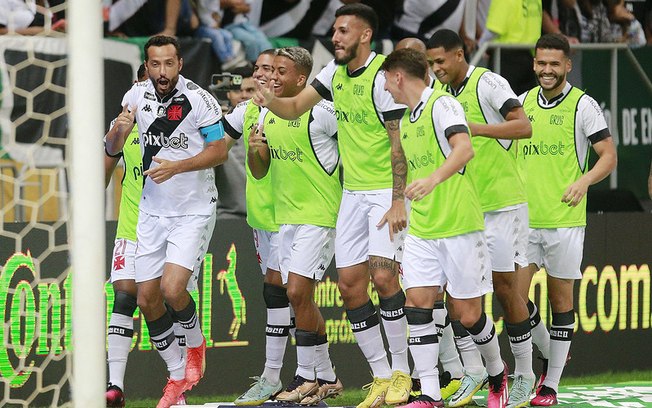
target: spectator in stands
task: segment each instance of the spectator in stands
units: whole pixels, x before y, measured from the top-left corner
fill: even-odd
[[[498,43],[517,44],[534,44],[541,35],[542,17],[542,11],[541,0],[492,0],[489,8],[485,30],[480,40],[479,45],[487,41],[493,41]],[[524,49],[522,50],[501,50],[501,67],[499,74],[508,80],[514,91],[517,95],[530,89],[536,85],[536,80],[532,70],[532,54],[530,50]]]
[[[565,35],[571,45],[579,43],[580,33],[580,26],[579,24],[577,2],[576,0],[543,0],[543,9],[542,32],[545,34],[552,33]]]
[[[221,25],[222,14],[219,0],[196,0],[196,11],[200,21],[200,25],[193,35],[198,38],[207,38],[211,40],[211,44],[213,51],[220,61],[223,70],[229,70],[235,67],[245,65],[244,54],[240,53],[240,42],[233,43],[233,34],[227,30],[220,27]]]
[[[249,21],[248,13],[251,11],[250,0],[208,0],[214,2],[219,2],[224,12],[223,27],[233,35],[233,38],[241,42],[244,46],[247,60],[253,63],[262,51],[268,49],[273,48],[266,35],[255,25]]]
[[[42,33],[46,28],[46,21],[51,25],[51,30],[56,31],[65,31],[65,20],[60,20],[52,24],[52,14],[49,9],[33,1],[17,0],[2,0],[0,3],[0,35],[10,33],[25,35],[34,35]]]
[[[626,8],[624,0],[616,0],[616,2],[609,5],[609,19],[611,23],[613,37],[615,42],[625,42],[631,47],[640,47],[646,45],[646,38],[643,26],[636,18],[635,15]]]
[[[256,87],[253,77],[253,68],[249,66],[233,69],[232,74],[242,76],[242,81],[239,90],[231,90],[227,91],[226,96],[229,102],[231,110],[239,103],[251,99],[255,95]]]
[[[464,1],[430,0],[405,0],[395,15],[391,33],[394,40],[399,40],[409,37],[416,37],[426,42],[438,29],[448,29],[456,32],[460,31],[464,15]]]
[[[577,0],[577,3],[579,11],[578,16],[580,27],[580,42],[585,43],[605,43],[614,42],[614,40],[608,15],[608,10],[607,6],[603,0]]]
[[[110,35],[134,37],[141,36],[165,35],[170,36],[191,36],[199,25],[199,20],[192,8],[190,0],[114,0],[109,10],[109,23],[108,30]]]

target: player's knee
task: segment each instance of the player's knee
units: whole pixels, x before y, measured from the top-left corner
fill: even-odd
[[[115,297],[113,307],[113,313],[115,313],[127,316],[133,316],[135,310],[137,306],[137,298],[125,292],[117,291],[115,293]]]
[[[343,301],[347,304],[351,301],[355,300],[358,295],[361,291],[366,292],[367,286],[365,281],[363,285],[361,282],[354,282],[349,280],[343,279],[338,280],[338,288]]]
[[[376,270],[372,275],[372,279],[374,287],[381,297],[388,297],[396,293],[400,288],[396,275],[391,272],[393,271],[385,270]]]
[[[181,302],[186,300],[188,295],[185,286],[176,285],[172,283],[173,284],[161,284],[161,293],[165,302],[166,302],[174,307]]]
[[[265,282],[263,288],[263,297],[267,308],[270,309],[285,308],[289,306],[289,300],[288,296],[287,291],[284,287],[278,286]]]
[[[287,292],[287,296],[290,302],[295,310],[304,306],[310,302],[312,298],[311,293],[297,287],[288,287]]]

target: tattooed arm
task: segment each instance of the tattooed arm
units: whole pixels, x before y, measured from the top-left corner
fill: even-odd
[[[407,164],[403,150],[400,143],[400,119],[386,121],[385,124],[389,139],[391,148],[391,161],[393,180],[392,203],[391,207],[383,217],[378,225],[379,228],[388,222],[390,238],[393,241],[393,235],[407,227],[407,218],[405,206],[405,193],[407,174]]]

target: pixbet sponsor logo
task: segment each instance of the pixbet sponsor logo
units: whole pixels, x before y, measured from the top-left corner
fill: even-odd
[[[166,135],[161,132],[157,135],[150,132],[142,133],[142,139],[145,146],[159,146],[164,148],[183,149],[188,149],[188,138],[183,132],[176,136],[169,137],[171,136]]]

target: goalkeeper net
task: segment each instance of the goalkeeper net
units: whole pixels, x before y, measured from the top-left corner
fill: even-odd
[[[103,320],[104,297],[101,292],[104,278],[104,211],[101,174],[103,118],[96,113],[101,111],[103,78],[100,54],[100,2],[70,0],[50,9],[54,13],[65,10],[67,19],[78,26],[67,34],[51,31],[52,18],[46,14],[43,32],[35,35],[20,35],[14,14],[8,15],[9,34],[0,36],[0,310],[4,321],[0,325],[0,406],[18,407],[79,406],[78,400],[86,402],[86,406],[99,406],[103,398],[104,377],[103,362]],[[86,205],[74,200],[71,192],[84,178],[90,188],[76,188],[87,198]],[[85,387],[95,394],[93,402],[85,396],[73,378],[86,379]],[[80,284],[92,299],[76,296],[73,310],[73,291],[76,295]],[[97,37],[83,33],[94,24],[98,26]],[[87,345],[79,341],[79,336],[87,336],[90,330],[94,333]],[[84,226],[91,231],[80,236],[74,226]],[[88,310],[88,318],[79,318],[78,307]],[[87,365],[91,376],[79,371],[78,364]],[[91,260],[81,269],[79,261],[85,256]],[[89,344],[98,356],[87,358]],[[79,140],[86,127],[87,141]],[[97,223],[88,223],[89,217],[96,218],[99,211]],[[87,49],[94,40],[96,52]],[[91,18],[89,12],[98,14],[97,19]],[[96,249],[87,249],[93,240]],[[80,270],[74,279],[72,269]],[[69,78],[76,78],[73,87]],[[80,70],[84,62],[87,69]]]

